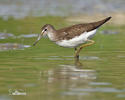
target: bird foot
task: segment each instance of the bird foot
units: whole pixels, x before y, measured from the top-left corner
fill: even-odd
[[[78,60],[79,60],[79,55],[75,55],[75,59]]]

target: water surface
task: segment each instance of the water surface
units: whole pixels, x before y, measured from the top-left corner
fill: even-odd
[[[37,100],[43,99],[50,100],[48,99],[54,100],[58,100],[59,97],[62,100],[75,100],[77,99],[82,100],[85,98],[91,100],[95,100],[99,99],[101,100],[105,100],[110,98],[110,100],[125,99],[125,90],[124,71],[125,57],[119,59],[119,55],[125,56],[123,53],[119,52],[115,53],[101,52],[88,52],[92,55],[98,55],[100,59],[91,59],[90,55],[87,60],[82,59],[80,60],[81,64],[80,66],[74,64],[74,62],[73,57],[69,57],[72,59],[70,60],[66,60],[69,58],[61,57],[49,57],[51,56],[46,57],[47,59],[40,57],[42,56],[28,57],[11,57],[7,58],[5,57],[1,59],[0,60],[1,61],[0,66],[0,77],[1,75],[0,82],[1,80],[0,85],[1,91],[0,89],[1,98],[4,98],[6,100],[6,98],[14,100],[15,99],[22,99],[26,100],[29,99],[34,100],[37,96]],[[25,93],[25,95],[23,94],[16,94],[15,91],[17,91],[20,93]],[[105,53],[106,55],[105,56],[100,53]],[[87,56],[83,56],[84,59]],[[42,58],[40,59],[35,59],[37,58]],[[52,59],[54,58],[59,58],[57,59]]]

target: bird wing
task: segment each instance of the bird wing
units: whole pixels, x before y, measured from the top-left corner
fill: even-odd
[[[89,23],[79,24],[68,27],[58,30],[57,31],[59,32],[56,32],[60,35],[58,35],[58,39],[63,40],[63,39],[68,40],[76,36],[78,36],[82,34],[82,33],[89,32],[95,29],[96,29],[102,25],[110,19],[112,17],[107,17],[109,18],[106,18],[102,20],[97,22]]]

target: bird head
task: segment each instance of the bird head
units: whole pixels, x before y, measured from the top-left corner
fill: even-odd
[[[33,45],[35,46],[38,41],[44,36],[48,35],[50,31],[51,32],[52,32],[54,28],[52,25],[48,24],[44,25],[41,29],[41,32],[38,36],[37,40],[35,41]]]

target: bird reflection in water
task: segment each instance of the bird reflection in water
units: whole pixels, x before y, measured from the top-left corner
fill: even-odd
[[[80,59],[75,59],[74,64],[77,68],[83,68],[83,64],[78,60]]]
[[[63,65],[58,65],[60,66],[53,69],[46,71],[42,72],[42,75],[44,75],[48,77],[48,82],[51,83],[55,82],[57,80],[63,81],[61,84],[65,82],[67,82],[67,78],[68,79],[68,83],[72,82],[71,83],[72,85],[74,81],[75,83],[75,80],[79,80],[80,81],[78,82],[84,81],[84,83],[86,79],[88,80],[93,79],[91,80],[96,79],[96,71],[91,69],[86,69],[82,68],[84,67],[82,63],[77,59],[76,61],[75,59],[75,64],[73,65],[67,65],[69,64],[65,65],[67,64]],[[81,78],[84,80],[80,80]]]
[[[54,95],[54,93],[56,94],[60,93],[61,94],[60,96],[64,97],[64,95],[77,95],[79,99],[79,95],[81,95],[81,92],[74,91],[73,89],[82,88],[91,88],[91,85],[90,87],[89,83],[94,81],[96,78],[96,71],[91,69],[86,69],[82,67],[84,67],[80,62],[79,60],[75,60],[75,64],[71,65],[72,64],[67,65],[69,64],[61,64],[55,68],[48,70],[40,71],[40,78],[41,82],[40,83],[41,87],[45,89],[44,94],[48,96],[48,94]],[[82,91],[82,96],[89,95],[89,93],[83,93]]]

